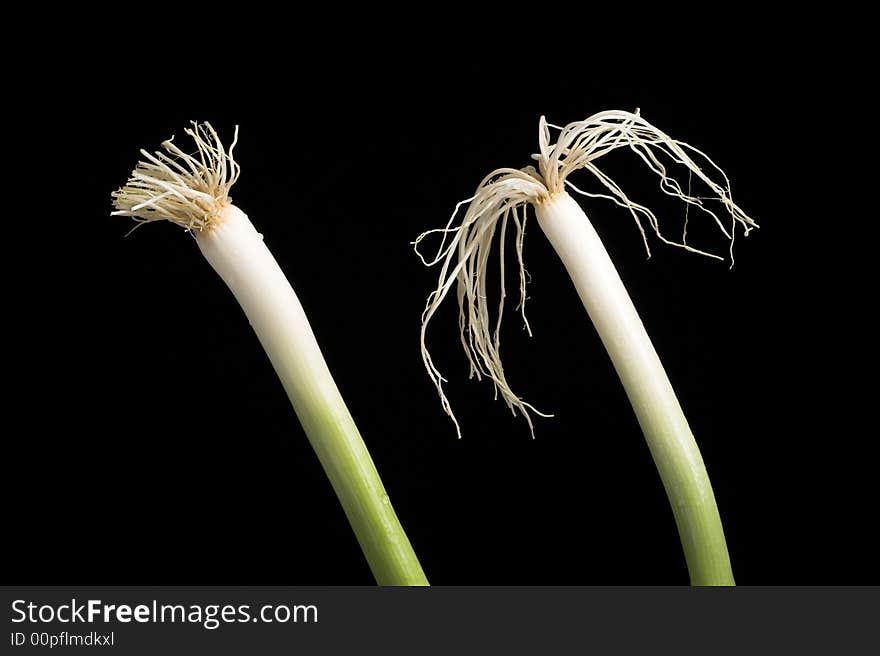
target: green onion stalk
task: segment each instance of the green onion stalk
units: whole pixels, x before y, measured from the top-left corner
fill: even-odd
[[[424,232],[413,244],[426,266],[441,266],[437,287],[429,296],[422,318],[421,347],[423,361],[460,438],[461,430],[442,385],[445,381],[432,359],[426,344],[427,325],[454,286],[458,300],[461,343],[469,360],[471,377],[491,379],[496,392],[514,413],[523,415],[534,437],[532,414],[548,417],[517,396],[508,384],[500,357],[500,328],[506,300],[505,269],[507,235],[511,230],[519,272],[519,305],[527,329],[532,333],[525,317],[526,285],[523,251],[528,206],[533,208],[538,224],[559,256],[613,364],[633,408],[668,496],[693,585],[734,585],[734,580],[720,515],[703,459],[665,370],[616,269],[591,222],[567,189],[591,198],[609,200],[628,211],[634,219],[649,255],[648,229],[663,242],[716,259],[724,258],[688,244],[686,219],[680,240],[670,239],[661,231],[658,217],[648,208],[631,200],[599,166],[600,158],[620,148],[634,152],[660,180],[661,190],[711,218],[730,243],[730,262],[737,226],[746,234],[758,225],[733,202],[728,177],[703,152],[670,137],[643,119],[637,112],[605,111],[563,127],[553,126],[540,118],[538,168],[497,169],[484,178],[473,197],[459,203],[445,227]],[[488,268],[494,242],[499,243],[500,279],[498,305],[494,319],[489,309]],[[580,169],[590,172],[599,189],[588,192],[572,185],[567,176]],[[419,251],[422,241],[432,234],[441,238],[436,254],[428,259]],[[669,171],[672,166],[688,172],[687,190]],[[710,196],[691,195],[690,182],[703,183]],[[469,204],[463,218],[456,221],[461,205]],[[555,143],[551,143],[551,128],[559,132]]]
[[[334,381],[298,297],[248,216],[231,202],[228,193],[241,171],[233,156],[238,130],[227,151],[209,123],[195,124],[185,132],[194,140],[197,152],[188,155],[169,140],[162,144],[164,151],[140,151],[145,160],[138,163],[126,185],[113,194],[116,215],[131,217],[141,224],[164,219],[186,228],[192,235],[205,258],[230,289],[246,315],[284,387],[305,432],[324,469],[359,542],[377,583],[381,585],[414,586],[428,585],[425,574],[393,508],[369,452]]]

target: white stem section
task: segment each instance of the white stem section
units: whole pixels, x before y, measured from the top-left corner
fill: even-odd
[[[539,224],[564,264],[622,382],[647,441],[671,503],[685,552],[692,583],[702,585],[733,584],[726,544],[715,500],[706,470],[698,448],[666,373],[615,267],[595,230],[579,205],[564,191],[535,206]]]
[[[234,206],[228,206],[209,229],[197,233],[198,246],[207,260],[228,286],[241,306],[273,365],[350,521],[373,572],[380,584],[401,585],[428,584],[393,509],[373,463],[329,370],[298,298],[262,238],[245,214]]]
[[[197,233],[197,243],[204,256],[228,286],[243,309],[290,397],[306,412],[320,405],[325,406],[337,422],[350,421],[350,416],[333,380],[301,304],[289,282],[247,215],[235,206],[230,206],[224,210],[221,221],[211,229]]]

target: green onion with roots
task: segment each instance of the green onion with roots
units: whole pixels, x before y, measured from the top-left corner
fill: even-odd
[[[185,131],[194,140],[197,152],[187,155],[170,140],[163,143],[164,152],[140,151],[146,160],[139,162],[126,185],[113,194],[116,215],[132,217],[140,224],[165,219],[190,231],[205,258],[233,292],[265,350],[288,395],[296,413],[338,497],[379,585],[428,585],[426,577],[393,508],[366,447],[332,377],[302,307],[286,277],[246,214],[231,203],[228,193],[241,171],[232,154],[239,130],[227,151],[215,131],[208,123],[194,125]]]
[[[718,259],[722,257],[695,248],[687,242],[687,214],[681,240],[671,240],[661,233],[658,219],[650,209],[632,201],[597,164],[602,156],[619,149],[630,149],[660,180],[661,191],[710,216],[730,243],[730,255],[738,225],[745,234],[758,225],[733,202],[728,177],[703,152],[670,137],[643,119],[637,112],[604,111],[584,120],[560,128],[540,119],[538,168],[497,169],[484,178],[473,197],[457,205],[446,227],[424,232],[413,244],[424,264],[441,266],[437,288],[429,296],[422,318],[421,349],[424,364],[437,390],[443,407],[462,435],[442,385],[446,381],[434,363],[426,345],[426,331],[430,321],[455,284],[457,293],[461,342],[469,360],[471,377],[491,379],[495,390],[514,413],[521,412],[534,436],[531,414],[548,417],[515,395],[507,382],[500,358],[500,326],[505,303],[505,242],[509,227],[515,228],[515,247],[519,270],[520,312],[531,336],[524,310],[526,277],[523,261],[523,248],[528,206],[533,206],[538,223],[562,261],[614,365],[641,426],[673,510],[693,585],[734,585],[734,581],[719,512],[702,457],[666,373],[611,259],[583,210],[567,192],[566,187],[591,198],[607,199],[629,211],[648,249],[646,224],[662,242]],[[500,298],[496,318],[492,321],[487,303],[488,264],[495,233],[499,232]],[[670,163],[687,171],[689,178],[700,181],[711,191],[711,197],[692,196],[667,169]],[[600,194],[580,190],[568,180],[568,175],[582,168],[593,174],[601,188]],[[418,249],[426,236],[440,234],[441,242],[435,256],[427,260]],[[709,205],[710,199],[719,202],[729,219],[725,222]],[[457,213],[464,203],[470,203],[462,219],[456,224]],[[560,132],[555,143],[551,144],[551,128]]]

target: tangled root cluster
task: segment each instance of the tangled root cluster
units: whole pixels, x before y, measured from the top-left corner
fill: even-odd
[[[518,307],[527,330],[531,333],[525,313],[527,275],[522,257],[528,205],[544,202],[569,188],[587,197],[607,199],[630,211],[650,256],[646,225],[662,242],[716,259],[725,258],[687,244],[687,213],[680,241],[668,238],[661,232],[659,220],[652,210],[634,201],[597,165],[597,160],[616,149],[631,149],[659,179],[661,191],[710,216],[728,241],[731,266],[737,225],[747,234],[758,225],[734,203],[727,175],[702,151],[670,137],[643,119],[637,109],[635,113],[608,110],[563,127],[551,125],[542,116],[539,123],[539,152],[533,156],[539,168],[497,169],[484,178],[473,197],[458,203],[446,226],[425,232],[413,242],[416,253],[426,266],[441,265],[436,289],[429,295],[422,317],[420,341],[424,364],[441,400],[441,404],[461,437],[460,427],[442,385],[446,380],[434,364],[425,342],[428,324],[454,285],[458,298],[460,339],[470,365],[470,377],[487,378],[493,382],[496,400],[499,394],[513,413],[523,415],[534,437],[531,413],[547,417],[515,394],[507,383],[500,356],[500,328],[505,305],[505,244],[509,225],[513,223],[520,286]],[[487,303],[488,264],[496,233],[499,233],[500,287],[497,314],[493,321]],[[577,188],[567,179],[570,174],[581,169],[591,172],[604,191],[594,194]],[[442,238],[434,256],[427,259],[420,250],[424,239],[435,234]],[[670,165],[684,168],[688,175],[687,190],[669,171]],[[694,177],[710,191],[709,196],[695,196],[689,191]],[[724,221],[707,202],[721,203],[728,220]],[[462,218],[456,222],[461,206],[469,204]],[[554,144],[551,140],[551,128],[560,132]]]
[[[233,150],[237,142],[238,127],[228,150],[224,148],[216,132],[210,124],[193,122],[192,127],[185,130],[195,143],[196,151],[192,154],[185,153],[173,143],[173,137],[162,144],[164,151],[148,152],[142,149],[141,153],[147,160],[138,162],[126,185],[111,194],[115,210],[112,215],[132,217],[139,224],[162,220],[170,221],[189,230],[199,231],[209,227],[222,209],[231,203],[228,192],[240,175],[240,166],[234,161]]]

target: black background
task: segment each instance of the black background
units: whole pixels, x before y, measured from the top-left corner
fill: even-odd
[[[872,221],[850,150],[863,139],[868,110],[845,99],[847,68],[829,67],[807,42],[785,42],[785,31],[763,31],[757,17],[736,44],[714,27],[701,39],[596,41],[547,33],[566,26],[560,16],[553,23],[484,51],[457,32],[435,40],[390,28],[355,37],[300,23],[287,35],[234,37],[234,20],[209,37],[139,30],[40,42],[9,71],[15,120],[6,126],[7,188],[8,413],[3,470],[7,575],[14,583],[191,584],[369,584],[373,581],[348,524],[247,321],[185,232],[171,225],[148,225],[125,238],[131,222],[110,217],[109,193],[124,182],[142,147],[153,149],[194,119],[211,121],[226,138],[240,124],[237,154],[243,173],[231,196],[259,228],[296,290],[429,579],[436,584],[680,584],[688,578],[664,492],[624,393],[563,269],[533,221],[526,245],[531,340],[512,311],[504,327],[504,361],[514,391],[556,417],[537,421],[535,440],[483,383],[468,380],[452,303],[436,317],[429,339],[465,436],[458,440],[423,369],[418,348],[419,315],[437,273],[423,268],[408,244],[422,231],[445,223],[451,210],[493,168],[525,166],[536,147],[538,117],[565,124],[607,108],[635,109],[668,133],[706,151],[732,178],[735,199],[762,227],[737,243],[735,268],[652,241],[648,260],[630,215],[600,200],[582,202],[621,272],[682,402],[708,467],[723,518],[737,581],[742,584],[879,583],[873,523],[875,432],[860,416],[875,395],[865,338],[872,333],[874,294],[860,250]],[[679,226],[685,209],[667,202],[642,164],[622,155],[609,165],[632,198],[658,208],[666,226]],[[701,244],[724,252],[724,240],[691,224]],[[313,28],[319,47],[300,41]]]

